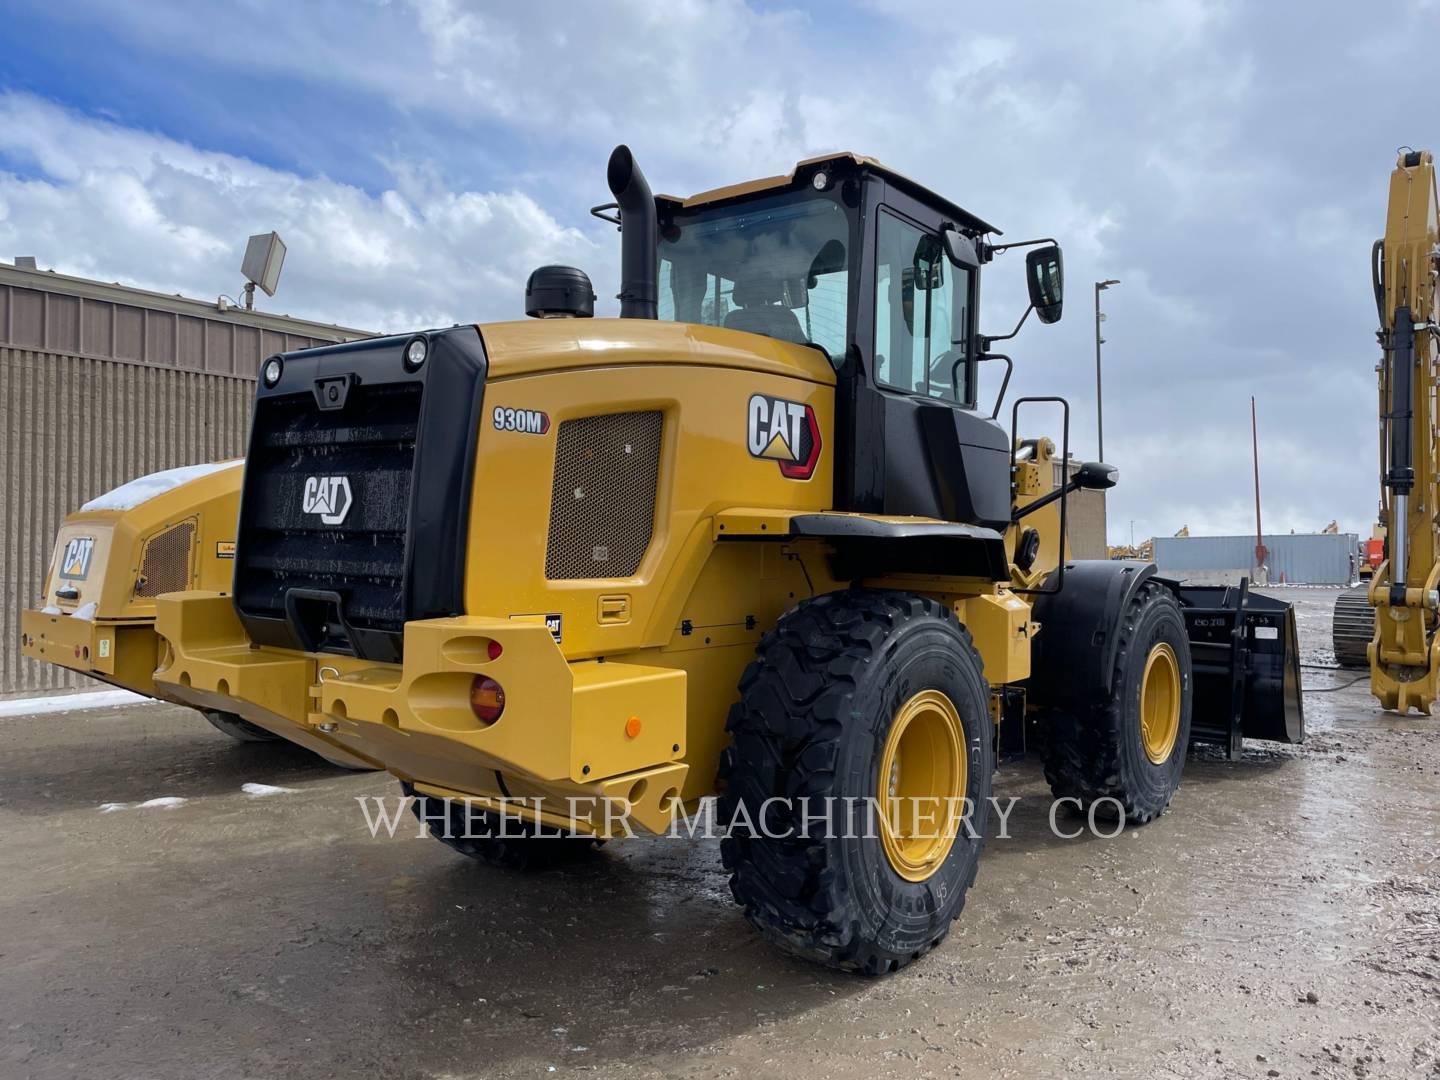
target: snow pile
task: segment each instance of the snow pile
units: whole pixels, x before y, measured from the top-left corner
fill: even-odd
[[[81,511],[119,511],[132,509],[148,500],[184,484],[219,471],[243,465],[243,459],[236,459],[231,461],[184,466],[161,471],[137,478],[89,501],[82,505]]]
[[[86,693],[0,700],[0,718],[39,715],[99,708],[121,707],[144,703],[153,700],[129,691],[116,689]]]
[[[98,810],[102,813],[110,813],[127,809],[173,809],[183,805],[189,801],[185,797],[167,796],[154,798],[130,806],[124,803],[112,802],[101,804]]]
[[[246,794],[253,797],[263,797],[280,794],[293,793],[297,790],[295,789],[252,782],[242,783],[241,790]]]

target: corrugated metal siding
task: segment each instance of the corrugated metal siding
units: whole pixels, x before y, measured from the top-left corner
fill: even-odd
[[[0,640],[0,693],[57,689],[90,682],[54,666],[35,663],[19,656],[19,610],[38,601],[56,533],[63,517],[89,499],[139,475],[181,465],[238,456],[244,453],[254,389],[253,379],[0,346],[0,409],[7,421],[0,443]]]
[[[1356,534],[1291,534],[1265,535],[1264,543],[1268,550],[1269,582],[1275,584],[1283,581],[1294,584],[1346,584],[1351,580],[1352,558],[1359,544]],[[1154,560],[1161,571],[1249,569],[1254,561],[1254,536],[1205,536],[1201,537],[1156,538],[1154,542]]]
[[[1066,521],[1071,556],[1078,559],[1106,559],[1108,555],[1105,492],[1100,490],[1083,490],[1071,493],[1067,498]],[[1054,470],[1054,481],[1057,486],[1064,482],[1061,464],[1056,460]],[[1071,475],[1078,470],[1080,463],[1071,459],[1068,471]]]
[[[207,302],[0,264],[0,503],[0,694],[64,688],[89,682],[54,667],[23,660],[18,654],[18,611],[38,601],[56,532],[63,517],[87,500],[137,476],[165,468],[243,455],[257,369],[265,355],[365,336],[363,331],[260,312],[224,311]]]
[[[0,283],[0,344],[79,356],[123,360],[156,366],[255,377],[262,357],[328,343],[355,335],[338,332],[332,337],[310,336],[233,323],[217,312],[215,319]]]

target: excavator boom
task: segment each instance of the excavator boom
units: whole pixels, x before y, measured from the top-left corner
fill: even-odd
[[[1431,152],[1404,149],[1391,176],[1385,234],[1373,249],[1372,264],[1383,357],[1379,369],[1381,468],[1381,519],[1388,531],[1387,559],[1374,570],[1367,596],[1376,613],[1375,632],[1368,652],[1373,692],[1384,707],[1404,712],[1413,707],[1427,713],[1437,696],[1440,656],[1436,630],[1440,601],[1435,516],[1437,507],[1436,356],[1437,214],[1435,166]]]

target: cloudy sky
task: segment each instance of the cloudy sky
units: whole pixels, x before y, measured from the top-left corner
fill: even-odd
[[[806,4],[773,0],[479,4],[453,0],[236,0],[213,6],[171,0],[101,3],[7,1],[0,67],[0,258],[33,253],[44,268],[203,297],[237,293],[244,237],[274,227],[290,246],[281,290],[269,308],[385,331],[519,316],[528,270],[550,260],[583,266],[606,298],[616,290],[617,237],[586,211],[607,198],[603,164],[616,141],[631,144],[656,190],[682,194],[787,169],[803,157],[841,148],[865,152],[945,193],[1016,238],[1053,234],[1065,247],[1069,301],[1061,324],[1028,326],[1014,345],[1018,391],[1069,396],[1076,453],[1095,454],[1092,281],[1121,279],[1106,295],[1106,455],[1123,477],[1110,499],[1111,542],[1156,535],[1253,530],[1248,399],[1257,398],[1266,531],[1315,531],[1336,517],[1344,529],[1367,534],[1375,505],[1374,311],[1367,264],[1398,145],[1440,148],[1440,113],[1423,71],[1440,27],[1438,0],[1394,2],[907,3],[879,0]],[[989,268],[981,325],[1005,333],[1022,307],[1022,260],[1015,254]],[[1037,411],[1026,429],[1057,429]]]

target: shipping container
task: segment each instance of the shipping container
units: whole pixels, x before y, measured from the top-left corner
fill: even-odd
[[[1358,536],[1348,533],[1264,535],[1263,541],[1267,551],[1268,583],[1344,585],[1355,579]],[[1154,538],[1154,561],[1163,574],[1183,577],[1187,571],[1219,584],[1221,576],[1238,581],[1240,576],[1250,573],[1255,563],[1255,536],[1201,536]]]

